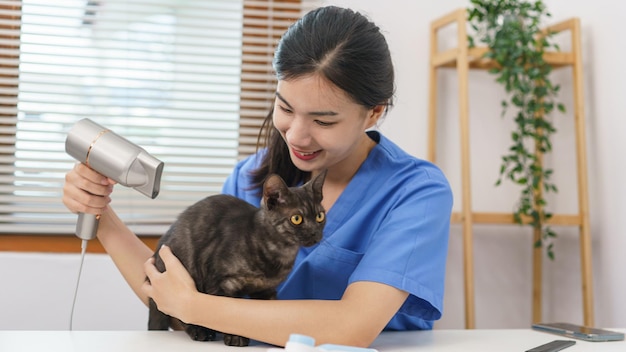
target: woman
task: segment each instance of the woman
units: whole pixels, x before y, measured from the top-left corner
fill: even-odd
[[[113,182],[80,164],[67,174],[63,201],[70,211],[101,214],[98,237],[135,293],[146,303],[151,296],[163,312],[189,323],[282,346],[291,332],[314,336],[317,343],[332,343],[368,347],[382,330],[430,329],[442,312],[443,289],[452,195],[445,177],[437,167],[409,155],[373,129],[391,106],[394,90],[394,73],[387,42],[377,26],[359,13],[336,7],[324,7],[308,13],[285,33],[275,53],[274,66],[278,80],[275,103],[264,124],[268,129],[268,148],[238,163],[222,190],[259,206],[259,188],[268,173],[278,173],[291,185],[300,184],[324,169],[328,169],[323,191],[323,205],[328,212],[323,242],[300,251],[292,272],[279,289],[277,301],[262,301],[213,296],[199,293],[188,273],[167,247],[159,249],[167,270],[160,274],[153,265],[152,252],[121,221],[109,206]]]

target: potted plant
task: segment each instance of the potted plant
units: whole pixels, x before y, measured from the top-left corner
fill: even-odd
[[[558,191],[556,185],[549,181],[553,170],[543,166],[543,155],[550,152],[552,148],[551,137],[556,131],[552,122],[547,118],[555,109],[565,112],[563,104],[555,102],[560,87],[552,83],[549,76],[552,68],[544,59],[544,52],[551,48],[558,50],[558,46],[551,42],[552,34],[543,32],[540,27],[544,18],[551,16],[543,2],[530,0],[470,0],[471,5],[468,9],[468,21],[475,33],[468,36],[470,47],[476,46],[477,41],[489,48],[484,57],[496,63],[489,71],[504,88],[507,96],[502,102],[502,116],[514,116],[515,128],[511,133],[511,146],[503,156],[498,179],[495,185],[500,185],[503,180],[508,180],[520,186],[521,190],[513,215],[516,222],[520,224],[529,224],[536,233],[535,247],[545,246],[548,257],[554,259],[553,240],[557,234],[545,223],[553,215],[545,209],[547,204],[544,194]]]

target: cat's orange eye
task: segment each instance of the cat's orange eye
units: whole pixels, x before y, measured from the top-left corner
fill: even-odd
[[[325,212],[319,212],[316,217],[316,221],[319,223],[323,222],[325,219]]]
[[[304,218],[300,215],[299,214],[291,216],[291,222],[295,225],[300,225],[302,223],[303,219]]]

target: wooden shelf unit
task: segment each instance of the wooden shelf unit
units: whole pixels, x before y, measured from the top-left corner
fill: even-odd
[[[431,22],[429,86],[428,160],[436,162],[437,110],[437,70],[444,68],[456,69],[458,80],[458,88],[461,158],[461,195],[456,198],[461,200],[461,211],[452,214],[452,223],[462,224],[465,315],[465,326],[469,329],[475,328],[475,314],[473,252],[473,224],[516,224],[511,213],[481,213],[472,211],[470,180],[470,160],[468,76],[471,69],[488,69],[494,66],[494,62],[484,59],[483,55],[489,50],[485,47],[468,48],[467,31],[467,9],[458,9]],[[578,18],[573,18],[545,28],[543,33],[571,31],[571,52],[547,52],[543,58],[555,68],[571,67],[573,76],[574,116],[576,148],[578,195],[578,214],[574,215],[554,214],[548,223],[554,225],[577,226],[579,230],[584,325],[594,326],[593,290],[592,282],[591,241],[589,218],[585,115],[584,117],[582,59],[580,33],[580,22]],[[537,322],[542,321],[542,259],[544,254],[541,248],[534,248],[533,255],[532,321]],[[455,23],[457,27],[457,47],[443,51],[438,50],[438,31]],[[542,234],[535,230],[534,237],[535,242]]]

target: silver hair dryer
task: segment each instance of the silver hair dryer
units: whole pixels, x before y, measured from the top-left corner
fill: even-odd
[[[72,157],[101,174],[114,180],[124,186],[130,187],[151,198],[155,198],[159,194],[161,176],[164,163],[152,156],[143,149],[111,131],[86,118],[77,122],[69,132],[65,144],[65,150]],[[76,229],[76,235],[83,240],[90,240],[96,237],[99,220],[99,215],[79,213]]]

